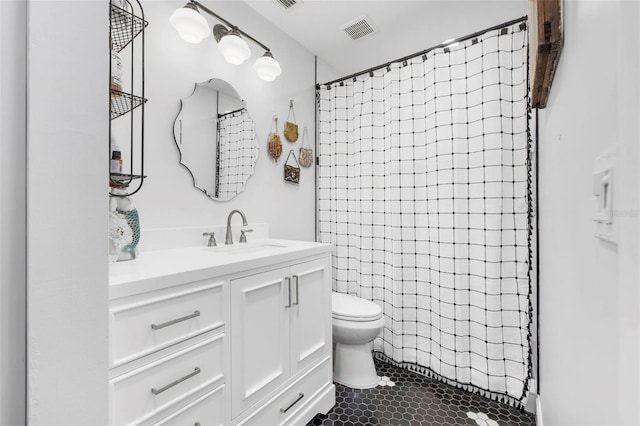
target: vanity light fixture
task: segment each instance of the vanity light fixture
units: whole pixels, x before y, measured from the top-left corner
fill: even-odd
[[[218,43],[218,49],[225,59],[228,62],[235,65],[240,65],[252,55],[248,44],[240,35],[239,31],[236,26],[229,30],[224,26],[220,24],[215,24],[213,31],[214,37]]]
[[[196,5],[188,2],[184,7],[176,10],[170,18],[171,25],[175,28],[182,39],[190,43],[197,44],[201,42],[205,38],[209,36],[210,32],[206,19],[200,14]]]
[[[268,47],[198,2],[194,0],[190,0],[185,6],[176,10],[170,18],[170,23],[177,31],[180,37],[191,43],[199,43],[211,33],[206,20],[199,11],[201,10],[212,16],[224,24],[216,24],[213,28],[213,34],[218,44],[218,49],[228,63],[239,65],[251,57],[251,51],[245,38],[251,40],[265,50],[264,55],[257,59],[253,67],[261,80],[272,81],[281,74],[282,70],[279,64],[273,57]]]
[[[282,73],[281,68],[279,64],[273,57],[270,51],[266,51],[263,56],[257,59],[253,66],[254,69],[257,73],[260,79],[267,81],[272,81]]]

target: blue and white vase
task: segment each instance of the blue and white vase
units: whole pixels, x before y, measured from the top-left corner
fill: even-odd
[[[110,201],[109,238],[109,255],[111,261],[118,261],[131,260],[136,258],[138,253],[137,246],[140,240],[140,230],[139,215],[129,197],[113,197]],[[118,195],[119,189],[112,189],[113,193]]]

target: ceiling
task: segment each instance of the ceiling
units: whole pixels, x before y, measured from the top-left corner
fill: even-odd
[[[294,39],[329,66],[319,71],[319,82],[348,75],[425,49],[439,44],[445,40],[460,37],[526,15],[527,11],[527,0],[297,0],[298,4],[287,10],[276,0],[243,0],[252,8]],[[343,25],[365,15],[374,29],[373,33],[354,41],[341,29]]]

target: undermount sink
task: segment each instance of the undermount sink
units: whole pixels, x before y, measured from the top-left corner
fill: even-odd
[[[260,241],[248,243],[235,243],[232,245],[220,245],[216,247],[208,247],[207,250],[221,253],[236,254],[250,254],[274,252],[290,246],[285,243],[277,242],[267,240],[265,241]]]

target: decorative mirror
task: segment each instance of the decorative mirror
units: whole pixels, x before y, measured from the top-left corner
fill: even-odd
[[[225,201],[231,199],[244,190],[248,178],[253,174],[258,152],[258,144],[254,123],[249,114],[245,103],[230,84],[220,79],[213,79],[200,83],[196,83],[192,94],[181,100],[181,108],[174,123],[174,138],[180,153],[180,162],[191,174],[195,187],[214,200]]]

